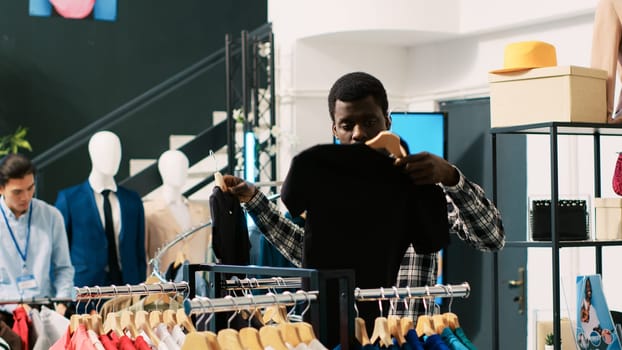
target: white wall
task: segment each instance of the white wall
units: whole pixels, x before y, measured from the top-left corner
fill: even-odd
[[[282,177],[286,173],[291,157],[299,151],[313,144],[331,141],[330,124],[326,99],[331,84],[340,76],[348,71],[363,70],[376,75],[387,87],[391,109],[434,110],[440,101],[489,95],[487,72],[502,66],[504,46],[511,42],[526,40],[543,40],[556,46],[558,65],[589,66],[592,35],[593,13],[597,0],[534,0],[514,1],[500,0],[387,1],[269,0],[269,17],[273,24],[277,46],[277,97],[280,101],[277,113],[284,132],[298,143],[283,146],[279,154],[279,166]],[[582,137],[565,137],[560,143],[560,193],[579,194],[593,194],[593,170],[591,166],[592,142]],[[551,290],[551,273],[540,266],[550,266],[551,257],[549,249],[530,249],[528,267],[529,285],[544,287],[529,290],[529,316],[537,309],[551,309],[552,297],[541,290]],[[548,161],[548,138],[532,136],[528,141],[528,192],[533,195],[547,195],[550,191]],[[561,251],[563,295],[575,301],[574,279],[577,274],[594,273],[593,248],[567,249]],[[622,300],[617,292],[622,286],[614,269],[620,264],[621,248],[604,248],[604,279],[605,291],[612,309],[622,310]],[[621,138],[604,139],[602,181],[603,196],[616,196],[611,189],[611,176],[617,155],[616,151],[622,149]],[[403,35],[403,30],[411,30],[411,37]],[[572,303],[567,307],[574,313]]]

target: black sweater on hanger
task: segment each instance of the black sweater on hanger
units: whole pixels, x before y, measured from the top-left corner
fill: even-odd
[[[449,241],[446,197],[442,189],[435,185],[414,185],[409,177],[393,164],[393,159],[365,145],[316,145],[302,152],[294,158],[282,188],[281,199],[293,216],[307,210],[305,229],[304,252],[303,261],[304,267],[322,269],[355,269],[356,286],[362,288],[375,288],[394,285],[402,258],[410,242],[418,253],[433,253],[444,247]]]

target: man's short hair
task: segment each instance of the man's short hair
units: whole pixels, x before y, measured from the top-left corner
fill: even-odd
[[[0,186],[4,186],[8,183],[10,179],[20,179],[25,177],[26,175],[31,174],[35,175],[36,171],[35,167],[31,160],[25,156],[20,154],[9,154],[3,158],[0,162]]]
[[[342,76],[334,83],[329,92],[328,101],[329,112],[332,120],[334,121],[335,104],[337,100],[348,102],[356,101],[367,97],[371,95],[382,110],[384,115],[388,116],[388,100],[385,88],[379,80],[370,74],[363,72],[353,72]]]

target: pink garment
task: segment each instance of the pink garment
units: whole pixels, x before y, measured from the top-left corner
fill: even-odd
[[[92,11],[95,1],[96,0],[49,0],[53,5],[55,9],[59,14],[65,18],[77,19],[81,19],[87,17]]]
[[[57,340],[50,348],[49,350],[61,350],[70,349],[71,347],[71,333],[69,327],[67,327],[67,330],[62,337]]]
[[[14,332],[20,336],[22,343],[22,349],[30,349],[29,344],[28,338],[29,330],[29,325],[30,321],[24,307],[19,306],[13,311],[14,323],[12,329]]]
[[[74,332],[74,333],[71,337],[71,344],[69,349],[76,350],[96,350],[96,348],[91,340],[88,335],[85,325],[81,324]]]

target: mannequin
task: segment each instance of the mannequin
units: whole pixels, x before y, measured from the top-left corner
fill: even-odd
[[[89,142],[88,149],[92,167],[88,178],[85,182],[60,191],[55,205],[63,214],[69,239],[71,258],[76,271],[74,281],[75,286],[90,286],[123,283],[137,284],[144,281],[146,268],[144,244],[144,211],[141,198],[136,192],[117,185],[114,178],[117,173],[121,158],[121,144],[118,136],[108,130],[94,133]],[[106,234],[104,197],[101,193],[105,190],[109,190],[108,198],[110,203],[114,241],[114,244]],[[116,250],[116,257],[120,271],[120,277],[111,276],[112,264],[108,247],[111,243]]]
[[[198,202],[189,200],[183,196],[183,187],[186,183],[189,165],[187,157],[180,150],[167,150],[158,158],[158,168],[163,182],[161,196],[145,202],[147,259],[149,260],[154,257],[160,247],[173,240],[177,235],[201,224],[209,222],[211,218],[209,208]],[[184,240],[171,248],[161,256],[160,265],[161,269],[168,269],[172,263],[176,268],[186,260],[192,263],[205,263],[211,261],[210,249],[211,239],[211,227],[207,227],[194,233]]]

